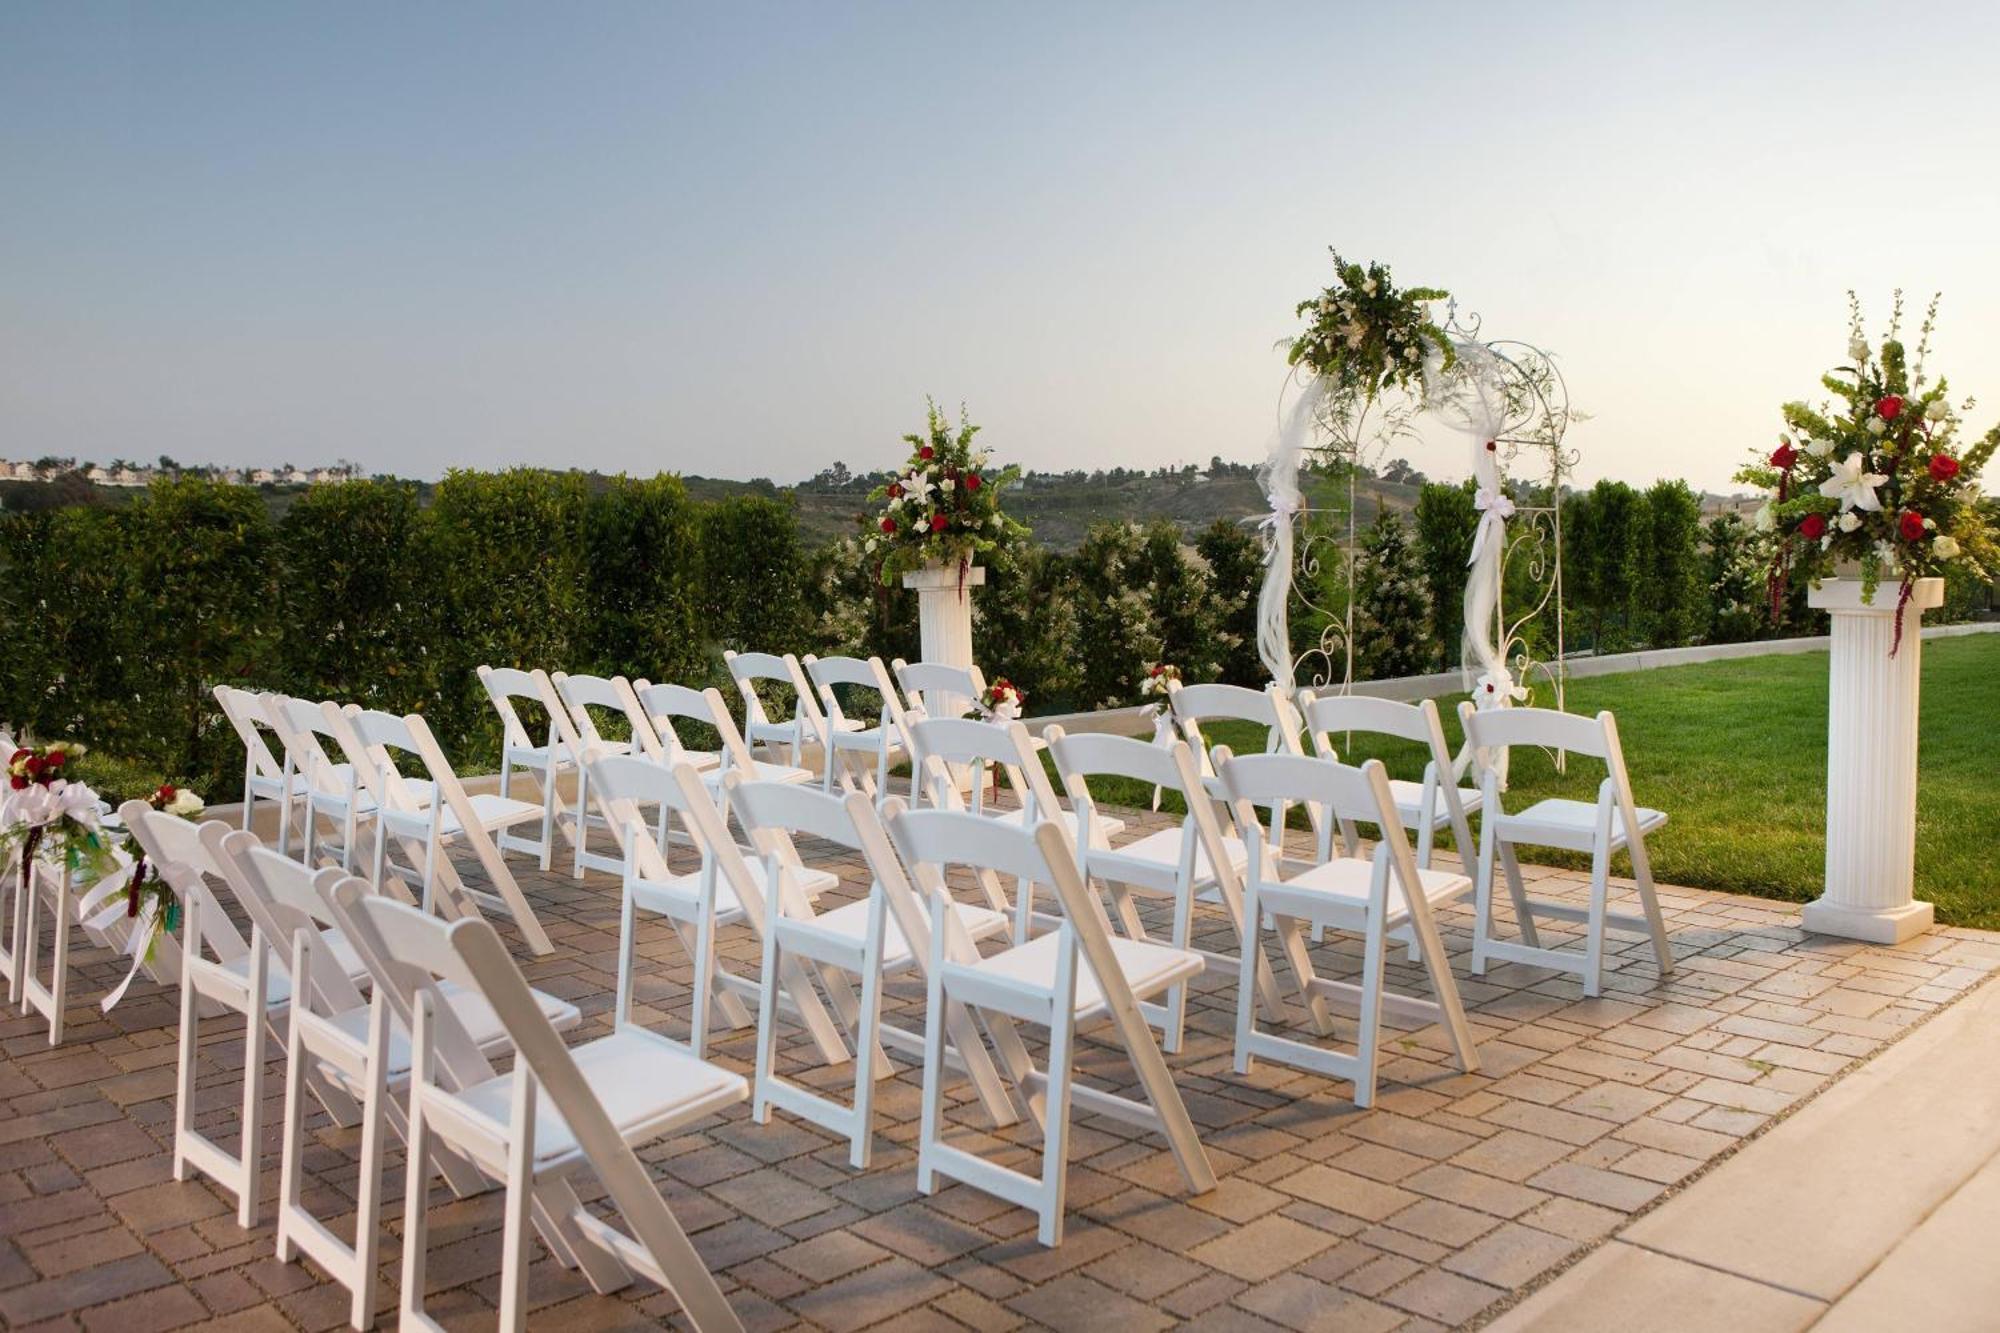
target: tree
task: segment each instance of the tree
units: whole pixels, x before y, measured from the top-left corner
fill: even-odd
[[[1698,499],[1683,480],[1660,480],[1644,494],[1643,538],[1635,552],[1635,588],[1641,633],[1652,647],[1678,647],[1691,641],[1704,627],[1700,580],[1700,509]]]
[[[1384,679],[1419,674],[1429,670],[1438,656],[1431,615],[1432,603],[1424,568],[1403,519],[1385,508],[1363,533],[1355,583],[1357,678]]]
[[[1564,518],[1564,588],[1574,622],[1587,628],[1591,647],[1599,653],[1619,651],[1631,645],[1633,632],[1632,615],[1635,591],[1635,531],[1643,514],[1643,501],[1638,492],[1625,483],[1603,479],[1587,492],[1575,492],[1566,500]]]
[[[1256,537],[1242,524],[1218,518],[1197,536],[1194,547],[1208,567],[1219,639],[1219,678],[1222,682],[1261,688],[1269,679],[1257,649],[1257,607],[1264,570],[1263,556]]]
[[[1452,669],[1460,661],[1463,636],[1464,598],[1473,539],[1480,517],[1473,504],[1473,482],[1455,486],[1429,482],[1422,487],[1414,510],[1417,549],[1435,618],[1439,669]]]
[[[1708,594],[1706,638],[1710,642],[1738,642],[1756,639],[1768,626],[1767,571],[1759,557],[1751,532],[1737,513],[1725,512],[1710,519],[1704,530],[1701,577]]]

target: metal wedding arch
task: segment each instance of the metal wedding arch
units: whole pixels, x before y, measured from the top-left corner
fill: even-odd
[[[1431,367],[1422,396],[1399,392],[1343,413],[1314,378],[1293,379],[1293,396],[1260,477],[1268,499],[1266,573],[1260,601],[1259,653],[1275,681],[1349,693],[1355,685],[1354,585],[1357,544],[1356,507],[1359,467],[1379,465],[1393,442],[1413,436],[1417,415],[1427,413],[1463,435],[1470,458],[1480,516],[1467,583],[1461,669],[1477,707],[1505,707],[1526,697],[1528,680],[1545,678],[1560,710],[1565,701],[1562,498],[1579,456],[1564,444],[1568,426],[1576,419],[1560,369],[1548,351],[1523,341],[1482,339],[1480,317],[1460,314],[1452,303],[1443,326],[1457,357],[1452,368]],[[1345,531],[1312,520],[1338,511],[1310,506],[1299,488],[1299,473],[1308,455],[1324,463],[1346,462]],[[1338,611],[1313,601],[1325,561],[1340,561],[1347,597]],[[1317,639],[1295,651],[1289,632],[1290,610],[1295,601],[1323,622]],[[1538,655],[1528,627],[1543,616],[1553,616],[1552,656]],[[1511,570],[1529,591],[1525,608],[1510,610],[1504,598]]]

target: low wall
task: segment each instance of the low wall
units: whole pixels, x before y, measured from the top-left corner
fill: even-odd
[[[1706,662],[1828,650],[1829,636],[1804,637],[1636,651],[1628,653],[1572,657],[1565,662],[1566,677],[1578,679]],[[1151,734],[1151,713],[1145,705],[1115,709],[1025,718],[1026,725],[1037,734],[1050,726],[1060,726],[1067,732],[1104,732],[1128,735]],[[1353,694],[1412,702],[1466,691],[1463,674],[1456,671],[1354,683]],[[2000,620],[1924,627],[1922,638],[1931,639],[2000,632]]]

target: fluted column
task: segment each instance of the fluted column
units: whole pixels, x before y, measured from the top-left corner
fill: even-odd
[[[922,657],[924,661],[963,666],[974,665],[971,620],[971,589],[984,584],[986,571],[981,567],[966,567],[962,573],[957,565],[933,565],[903,574],[903,585],[918,593]]]
[[[1933,905],[1913,900],[1915,812],[1922,612],[1943,603],[1943,580],[1919,579],[1905,608],[1901,647],[1892,658],[1899,584],[1884,580],[1871,604],[1863,604],[1859,579],[1831,580],[1809,594],[1809,605],[1830,612],[1831,628],[1825,888],[1822,897],[1804,908],[1803,923],[1807,930],[1880,943],[1897,943],[1928,930],[1933,924]]]

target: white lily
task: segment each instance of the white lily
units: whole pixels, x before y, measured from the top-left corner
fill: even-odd
[[[1755,514],[1753,526],[1757,532],[1766,533],[1773,531],[1775,527],[1775,518],[1772,505],[1767,502],[1758,508]]]
[[[926,472],[914,471],[901,482],[906,497],[913,503],[920,505],[928,503],[934,485]]]
[[[1836,499],[1849,508],[1872,512],[1882,508],[1875,489],[1888,480],[1886,475],[1867,472],[1865,455],[1857,451],[1833,463],[1831,476],[1818,487],[1821,495]]]

